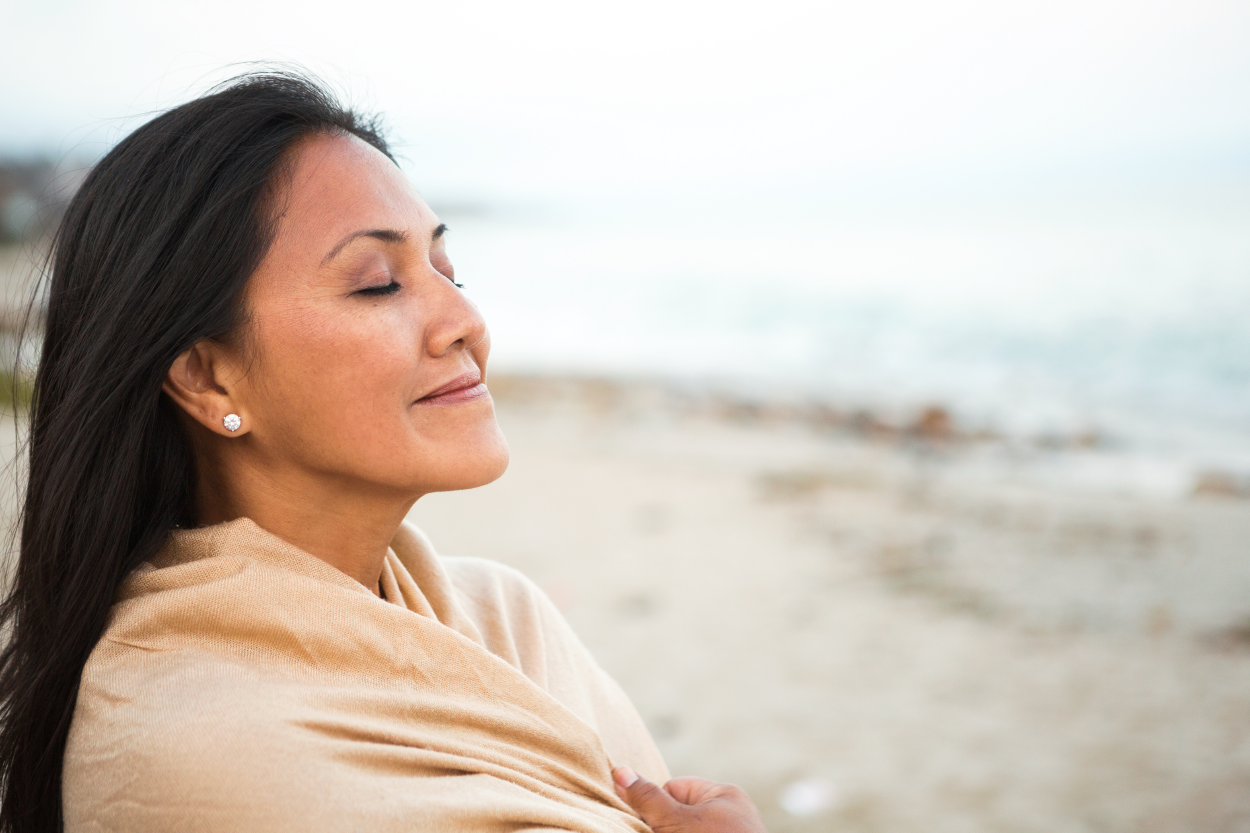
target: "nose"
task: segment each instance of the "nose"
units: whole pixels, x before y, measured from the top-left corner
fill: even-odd
[[[485,321],[477,307],[448,279],[432,269],[432,287],[427,299],[433,314],[425,334],[425,350],[430,357],[439,358],[455,352],[471,350],[486,341],[487,329]]]

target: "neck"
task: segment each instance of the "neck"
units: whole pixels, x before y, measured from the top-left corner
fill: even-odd
[[[290,471],[277,472],[261,468],[243,459],[202,466],[197,487],[198,521],[204,526],[246,517],[270,533],[334,566],[378,595],[381,572],[392,538],[417,498],[351,482]]]

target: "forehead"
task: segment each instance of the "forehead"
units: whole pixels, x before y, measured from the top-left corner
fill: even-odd
[[[391,228],[415,233],[436,221],[407,178],[389,158],[360,139],[343,135],[317,135],[303,140],[292,151],[293,156],[278,198],[279,217],[272,251],[299,249],[319,259],[332,244],[351,232],[366,228]]]

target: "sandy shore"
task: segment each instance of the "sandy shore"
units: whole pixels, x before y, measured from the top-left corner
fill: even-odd
[[[542,583],[600,659],[634,697],[675,771],[735,781],[753,793],[775,831],[1229,831],[1250,827],[1250,501],[1214,496],[1161,500],[1048,490],[983,465],[986,443],[946,443],[775,419],[755,410],[678,407],[654,386],[500,378],[494,383],[501,421],[513,447],[513,464],[503,479],[481,490],[423,498],[412,515],[444,553],[490,557],[514,565]]]

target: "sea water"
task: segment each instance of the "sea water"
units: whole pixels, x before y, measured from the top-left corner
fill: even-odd
[[[683,204],[513,206],[445,212],[457,273],[493,328],[493,365],[507,371],[638,375],[723,385],[764,398],[819,400],[844,409],[866,408],[901,419],[928,404],[947,408],[961,424],[1016,440],[1063,446],[1063,437],[1092,437],[1094,447],[1063,468],[1088,482],[1162,494],[1185,494],[1205,472],[1225,473],[1235,485],[1250,475],[1250,194],[1243,188],[1197,193],[1033,198],[902,204],[765,204],[747,199]]]

